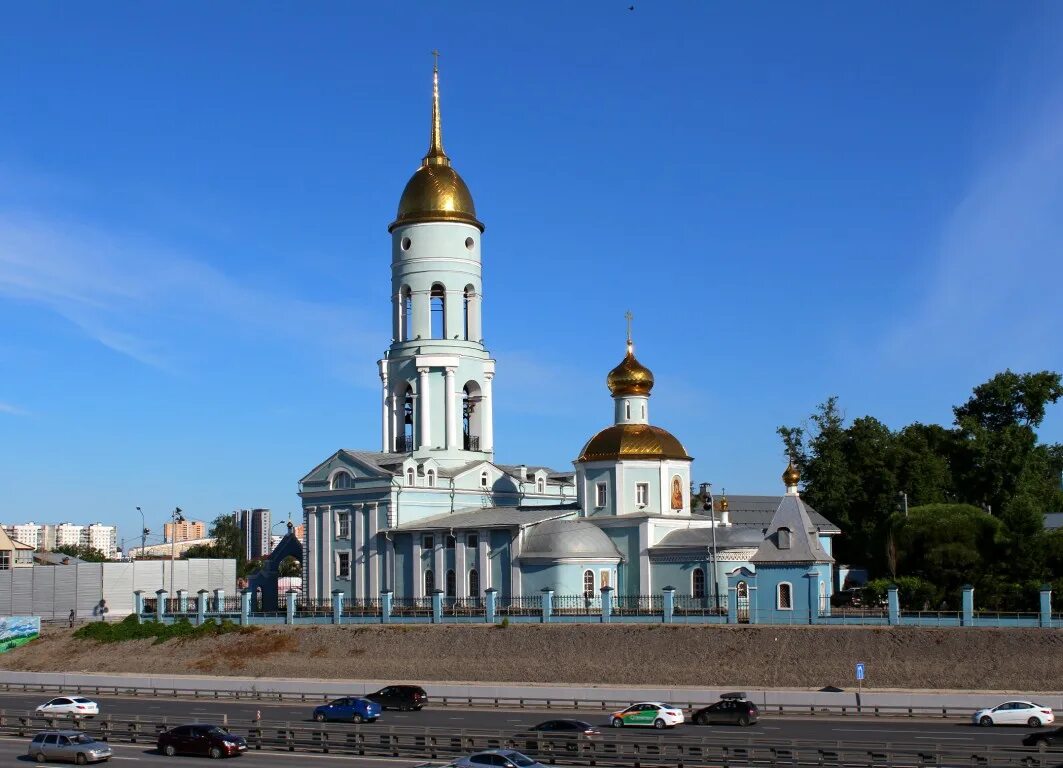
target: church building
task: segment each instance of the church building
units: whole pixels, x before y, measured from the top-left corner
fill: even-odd
[[[392,339],[378,366],[380,382],[380,450],[337,450],[302,478],[299,491],[304,513],[304,597],[319,600],[341,590],[348,601],[375,599],[389,589],[397,599],[429,597],[439,589],[447,599],[478,599],[490,587],[506,599],[553,589],[556,594],[597,600],[603,587],[611,587],[617,596],[652,595],[668,585],[688,599],[726,605],[729,574],[750,574],[735,587],[745,601],[758,568],[779,569],[788,556],[804,558],[810,553],[776,549],[769,564],[764,543],[778,540],[780,526],[772,521],[790,507],[786,497],[692,497],[692,460],[678,438],[649,421],[653,373],[636,359],[629,326],[626,353],[605,380],[613,401],[613,422],[588,440],[568,471],[533,464],[505,465],[494,462],[493,393],[496,362],[484,344],[481,247],[484,225],[477,217],[471,193],[442,147],[438,68],[434,68],[429,149],[403,191],[391,226]],[[840,531],[800,501],[800,514],[787,513],[788,525],[806,526],[799,540],[812,539],[813,563],[825,569],[826,596],[832,588],[831,538]],[[805,560],[794,560],[794,567],[808,572]]]

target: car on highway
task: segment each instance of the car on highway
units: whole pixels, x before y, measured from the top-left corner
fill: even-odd
[[[366,694],[365,698],[380,704],[382,709],[394,709],[402,711],[412,711],[422,709],[428,702],[427,692],[421,686],[403,685],[391,685],[372,693]]]
[[[483,766],[489,766],[497,768],[546,768],[545,766],[520,752],[513,750],[499,749],[479,752],[469,756],[456,759],[449,764],[447,768],[479,768]]]
[[[527,752],[537,754],[540,750],[540,743],[549,751],[563,751],[578,752],[580,740],[602,740],[602,732],[586,721],[571,719],[557,719],[542,722],[514,735],[513,740]]]
[[[681,709],[662,702],[642,702],[636,703],[621,711],[613,713],[610,717],[610,725],[615,728],[627,726],[641,726],[659,728],[674,727],[684,722],[684,715]]]
[[[157,741],[157,748],[160,753],[170,757],[181,754],[207,756],[214,759],[237,756],[247,751],[247,744],[244,738],[233,734],[222,727],[210,724],[185,724],[159,734]]]
[[[733,724],[741,726],[747,726],[757,722],[759,713],[755,704],[747,699],[745,693],[736,692],[722,694],[719,701],[694,712],[691,717],[692,722],[698,725]]]
[[[1053,749],[1063,749],[1063,727],[1050,731],[1041,731],[1029,734],[1023,739],[1022,743],[1024,746],[1037,747],[1043,747]]]
[[[1054,722],[1054,714],[1051,708],[1028,701],[1009,701],[992,708],[981,709],[973,714],[973,723],[983,726],[1004,725],[1027,725],[1031,727],[1040,727]]]
[[[381,715],[381,705],[367,698],[355,697],[345,697],[317,707],[313,710],[313,720],[320,722],[335,720],[351,722],[358,724],[365,722],[375,722]]]
[[[99,707],[97,703],[87,698],[79,696],[61,696],[52,699],[36,707],[36,713],[43,716],[93,717],[99,714]]]
[[[84,732],[72,730],[54,730],[36,733],[27,750],[27,756],[41,763],[49,761],[65,761],[80,764],[108,761],[112,755],[112,750],[106,742],[98,741]]]

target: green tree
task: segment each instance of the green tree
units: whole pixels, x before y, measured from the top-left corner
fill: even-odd
[[[216,517],[209,526],[208,536],[215,540],[210,544],[201,544],[190,547],[181,555],[182,559],[201,558],[235,559],[237,576],[245,576],[257,568],[258,564],[249,563],[246,557],[246,545],[243,531],[232,514],[224,514]]]
[[[77,545],[65,545],[54,548],[53,552],[75,557],[88,562],[106,562],[108,559],[106,555],[99,550],[89,546]]]

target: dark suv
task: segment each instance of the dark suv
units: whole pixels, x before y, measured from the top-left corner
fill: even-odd
[[[222,757],[239,755],[247,750],[246,740],[242,737],[234,735],[219,726],[207,724],[192,724],[179,726],[159,734],[157,742],[158,751],[168,756],[183,754],[202,755],[217,759]]]
[[[426,691],[419,686],[403,685],[392,685],[375,692],[368,694],[364,697],[378,703],[382,709],[395,709],[405,711],[419,710],[427,704],[428,700]]]
[[[1055,750],[1059,749],[1063,750],[1063,727],[1050,731],[1041,731],[1027,735],[1022,742],[1025,746],[1038,747],[1043,747]]]
[[[736,724],[742,726],[747,726],[758,721],[758,711],[756,705],[747,700],[745,693],[722,693],[720,701],[696,711],[691,718],[696,725],[723,724]]]

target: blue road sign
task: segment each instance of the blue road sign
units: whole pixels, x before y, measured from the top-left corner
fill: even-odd
[[[855,664],[855,673],[857,681],[863,681],[865,678],[865,665],[862,661]]]

